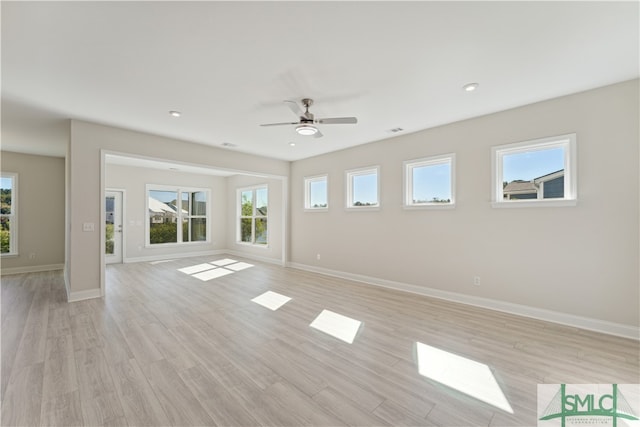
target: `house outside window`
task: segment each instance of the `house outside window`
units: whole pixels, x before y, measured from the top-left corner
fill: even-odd
[[[18,229],[17,220],[17,185],[18,175],[14,173],[9,173],[3,172],[0,177],[0,255],[5,256],[18,255],[17,241],[18,243],[17,234]]]
[[[563,206],[574,206],[577,202],[577,190],[576,137],[575,133],[493,147],[492,152],[492,172],[493,176],[492,199],[492,207]]]
[[[209,225],[210,221],[208,205],[209,189],[183,188],[178,188],[166,186],[147,185],[147,245],[172,244],[184,244],[198,242],[210,242]]]
[[[266,247],[268,244],[268,187],[265,185],[238,189],[237,193],[238,207],[238,220],[237,241],[238,243],[254,245]]]

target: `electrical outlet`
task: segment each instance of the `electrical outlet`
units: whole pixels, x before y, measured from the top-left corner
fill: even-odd
[[[317,260],[320,260],[321,258],[321,256],[318,252],[317,256]]]
[[[36,258],[36,254],[34,253],[29,253],[28,258],[32,260]]]
[[[473,284],[477,286],[480,286],[481,282],[480,276],[474,276],[473,280]]]

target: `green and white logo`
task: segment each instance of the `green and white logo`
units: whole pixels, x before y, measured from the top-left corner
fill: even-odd
[[[640,398],[640,385],[636,384],[538,384],[538,426],[543,427],[561,426],[566,427],[567,423],[574,426],[582,425],[591,427],[600,426],[614,427],[636,425],[635,421],[639,420],[637,415]],[[629,395],[629,401],[622,391]]]

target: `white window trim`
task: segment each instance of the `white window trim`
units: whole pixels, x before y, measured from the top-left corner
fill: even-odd
[[[312,176],[304,177],[304,211],[311,212],[325,212],[329,210],[329,195],[328,174],[324,174],[320,175],[316,175]],[[327,207],[315,207],[311,206],[311,193],[310,188],[312,183],[315,182],[322,181],[323,179],[327,185],[327,195],[326,193],[327,201]]]
[[[451,209],[455,208],[455,175],[455,153],[432,156],[418,159],[408,160],[403,162],[404,175],[403,186],[403,207],[406,209]],[[433,202],[419,203],[413,203],[413,176],[412,172],[414,167],[432,166],[441,164],[450,164],[451,202],[447,203],[435,203]]]
[[[551,207],[577,206],[577,162],[576,133],[568,134],[520,142],[492,147],[492,185],[491,204],[493,208]],[[561,199],[543,199],[503,200],[503,158],[505,154],[513,154],[550,149],[553,148],[564,148],[564,169],[565,173],[564,186],[565,197]]]
[[[249,246],[259,248],[268,249],[271,241],[270,234],[269,217],[270,209],[271,211],[270,205],[269,188],[268,184],[260,184],[262,185],[257,185],[245,187],[240,187],[236,189],[236,244],[245,246]],[[251,218],[267,218],[267,244],[256,244],[254,241],[250,242],[245,242],[241,240],[241,232],[240,219],[243,218],[242,213],[242,207],[241,198],[242,192],[252,190],[253,204],[253,213]],[[259,189],[267,189],[267,216],[255,216],[256,209],[255,202],[255,191]],[[253,233],[253,221],[252,223],[252,240],[256,239]]]
[[[359,211],[372,210],[370,211],[380,210],[381,205],[380,194],[380,166],[372,166],[349,170],[345,171],[346,187],[346,201],[345,208],[348,210]],[[356,206],[352,204],[353,196],[353,178],[357,176],[371,174],[376,173],[376,194],[377,204],[370,206]]]
[[[11,172],[2,172],[0,175],[3,177],[12,179],[11,206],[11,214],[7,214],[3,215],[10,218],[10,225],[11,229],[10,234],[10,252],[1,254],[2,257],[15,257],[19,255],[18,244],[18,196],[18,174]]]
[[[171,246],[202,245],[211,243],[211,190],[207,188],[162,185],[150,184],[146,184],[145,187],[145,248],[154,248]],[[177,202],[181,201],[182,192],[204,192],[206,195],[206,203],[207,207],[206,218],[206,241],[199,241],[183,242],[182,226],[177,226],[177,238],[178,242],[160,243],[150,244],[150,226],[149,203],[149,191],[173,191],[177,193]],[[179,209],[177,218],[178,224],[182,224],[183,218],[202,217],[198,215],[192,216],[189,214],[183,216],[182,209]]]

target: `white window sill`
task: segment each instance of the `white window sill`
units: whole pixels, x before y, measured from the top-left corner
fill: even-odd
[[[236,241],[236,244],[240,246],[252,247],[264,249],[269,249],[269,245],[267,244],[256,244],[248,242],[246,242]]]
[[[190,246],[205,245],[209,245],[212,243],[209,241],[197,241],[195,242],[172,242],[164,243],[148,244],[150,243],[145,244],[145,248],[148,249],[168,247],[181,247]]]
[[[10,252],[8,253],[2,253],[1,256],[3,258],[11,258],[18,257],[19,255],[19,253],[15,252]]]
[[[378,211],[381,209],[379,205],[377,206],[360,206],[346,207],[345,209],[352,212],[359,211]]]
[[[404,210],[438,210],[455,209],[455,203],[444,203],[440,204],[436,203],[430,204],[403,205]]]
[[[516,200],[496,202],[495,201],[491,203],[493,208],[529,208],[533,207],[537,208],[552,207],[571,207],[577,205],[577,199],[548,200],[539,200]]]
[[[328,212],[329,209],[327,208],[306,208],[305,207],[304,212]]]

